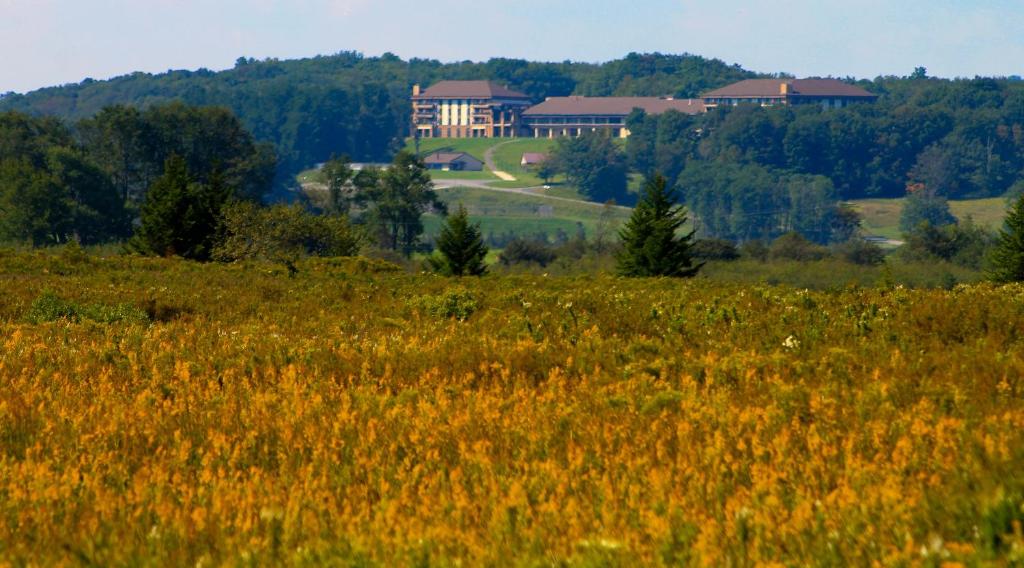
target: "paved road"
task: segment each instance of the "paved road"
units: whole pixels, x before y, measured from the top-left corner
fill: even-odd
[[[456,180],[458,179],[444,180],[434,180],[434,187],[440,189],[462,187],[466,187],[498,192],[517,194],[586,206],[591,206],[599,208],[603,208],[605,204],[601,203],[556,196],[547,195],[543,193],[544,187],[510,188],[504,188],[492,186],[493,181],[481,180]],[[623,206],[616,205],[615,208],[623,210],[631,210],[631,208]]]

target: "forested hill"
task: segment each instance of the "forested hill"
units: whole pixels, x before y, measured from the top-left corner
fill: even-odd
[[[43,89],[23,95],[11,94],[0,99],[0,111],[16,110],[38,115],[50,115],[74,121],[94,115],[105,107],[118,104],[146,106],[178,99],[190,104],[227,106],[237,114],[257,139],[275,143],[283,171],[294,171],[326,160],[334,153],[346,153],[356,160],[388,160],[408,128],[408,102],[412,84],[426,85],[442,79],[492,79],[528,93],[538,101],[545,97],[575,94],[594,96],[659,96],[694,97],[703,92],[756,74],[723,62],[690,55],[632,54],[619,60],[599,64],[579,63],[540,63],[497,58],[484,63],[448,63],[419,59],[405,61],[392,55],[368,58],[352,52],[335,55],[288,61],[240,59],[232,70],[172,71],[157,75],[137,73],[105,81],[87,80],[81,83]]]

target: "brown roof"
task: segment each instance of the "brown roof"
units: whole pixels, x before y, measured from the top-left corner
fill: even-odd
[[[424,163],[429,164],[445,164],[454,162],[464,158],[467,158],[475,162],[481,162],[469,154],[462,152],[436,152],[424,158]]]
[[[733,84],[704,94],[702,98],[746,98],[750,97],[767,98],[782,96],[782,84],[790,84],[789,94],[797,96],[858,98],[876,98],[873,94],[857,86],[834,79],[752,79],[738,82]]]
[[[569,97],[553,97],[525,111],[523,116],[538,115],[598,115],[625,116],[631,113],[633,109],[639,108],[650,114],[659,114],[672,109],[688,114],[700,114],[706,110],[703,101],[691,99],[678,99],[647,97],[593,97],[571,96]]]
[[[412,98],[417,99],[452,98],[496,98],[529,99],[529,96],[520,92],[514,91],[492,81],[442,81],[427,89],[419,95]]]
[[[547,155],[543,153],[524,153],[522,157],[521,163],[532,164],[538,164],[543,162],[547,160]]]

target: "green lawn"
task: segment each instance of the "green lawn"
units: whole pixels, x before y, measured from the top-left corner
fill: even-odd
[[[577,229],[577,223],[581,223],[588,235],[594,235],[604,207],[586,202],[572,203],[538,196],[507,193],[476,188],[451,188],[437,190],[440,196],[452,209],[461,203],[467,208],[473,221],[480,223],[484,234],[492,233],[499,235],[508,232],[523,236],[531,236],[542,231],[552,237],[560,229],[570,235],[574,235]],[[425,221],[426,235],[437,235],[441,219],[435,216],[426,216]],[[628,210],[614,208],[612,216],[616,223],[621,223],[630,215]]]
[[[452,171],[430,170],[430,175],[432,179],[437,180],[498,180],[490,171]]]
[[[520,165],[523,153],[549,153],[557,140],[528,138],[512,139],[420,139],[420,155],[424,156],[438,151],[455,152],[465,152],[480,160],[484,160],[486,152],[492,147],[496,147],[494,155],[495,164],[498,169],[515,177],[516,181],[501,182],[497,187],[518,188],[540,186],[544,182],[531,172]],[[409,138],[406,142],[406,150],[415,151],[415,142]],[[483,178],[462,178],[465,179],[497,179],[489,175]],[[436,179],[453,179],[438,177]]]
[[[899,221],[904,199],[864,199],[849,202],[863,215],[863,227],[868,234],[882,236],[893,239],[901,239]],[[996,229],[1000,227],[1005,216],[1007,204],[1003,197],[985,199],[950,201],[951,212],[959,219],[963,220],[970,216],[976,224]]]
[[[302,172],[295,177],[300,184],[313,183],[324,183],[323,175],[321,170],[314,168]]]

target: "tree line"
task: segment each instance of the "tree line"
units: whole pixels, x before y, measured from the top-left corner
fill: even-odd
[[[35,115],[50,115],[73,121],[95,116],[108,106],[120,104],[142,109],[178,100],[195,106],[219,106],[230,108],[257,140],[274,144],[279,160],[280,181],[286,182],[298,172],[343,154],[361,162],[390,162],[409,132],[409,100],[412,84],[428,85],[444,79],[491,79],[526,93],[536,100],[575,93],[595,96],[632,95],[693,97],[706,90],[756,75],[733,65],[692,55],[632,54],[620,60],[599,64],[567,62],[548,63],[502,58],[480,63],[470,62],[445,63],[426,59],[403,60],[391,54],[370,58],[350,51],[334,55],[287,61],[240,58],[231,70],[170,71],[162,74],[135,73],[106,81],[87,80],[80,83],[43,89],[25,95],[11,94],[0,97],[0,111],[15,110]]]
[[[273,147],[256,141],[229,109],[172,103],[141,110],[130,107],[108,107],[96,116],[70,125],[51,117],[37,118],[14,112],[0,113],[0,241],[42,246],[74,242],[85,245],[118,242],[137,253],[176,256],[203,261],[263,257],[294,265],[294,260],[304,255],[354,255],[366,241],[407,256],[422,248],[423,213],[446,211],[420,158],[400,151],[389,167],[352,170],[346,157],[332,160],[323,168],[330,189],[326,203],[300,203],[293,206],[263,207],[273,186],[276,158]]]

